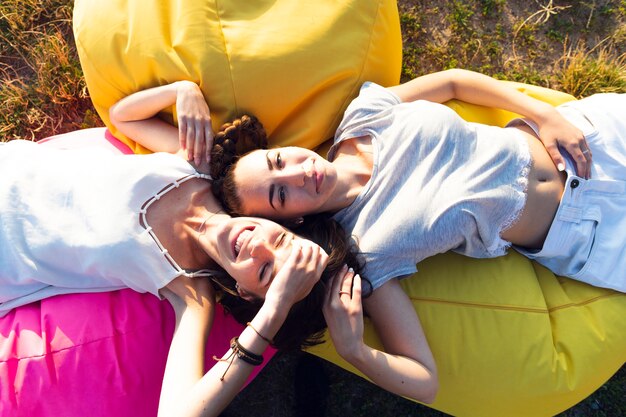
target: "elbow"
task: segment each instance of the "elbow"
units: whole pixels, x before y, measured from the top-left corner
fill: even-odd
[[[438,393],[439,388],[439,384],[438,377],[436,371],[430,375],[430,377],[424,387],[418,400],[419,401],[425,404],[432,404],[435,400]]]
[[[435,400],[438,392],[439,386],[438,381],[436,381],[430,385],[425,393],[423,399],[420,401],[426,404],[430,404],[434,403]]]
[[[470,72],[463,69],[455,68],[444,70],[450,92],[449,93],[453,99],[458,99],[459,95],[459,91],[460,85]]]
[[[111,124],[117,127],[119,123],[118,117],[117,106],[118,103],[116,103],[110,107],[108,112],[109,118]]]

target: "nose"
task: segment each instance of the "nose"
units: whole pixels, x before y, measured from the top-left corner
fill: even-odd
[[[263,239],[258,237],[253,239],[250,243],[250,256],[254,258],[260,258],[269,257],[272,253],[270,245]]]
[[[294,165],[287,169],[283,169],[282,174],[282,180],[287,184],[297,187],[301,187],[305,184],[305,179],[308,175],[304,165]]]

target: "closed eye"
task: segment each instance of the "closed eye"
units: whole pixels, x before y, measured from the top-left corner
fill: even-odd
[[[263,281],[263,279],[269,267],[269,265],[270,264],[264,263],[260,270],[259,277],[259,281]]]
[[[287,244],[292,240],[293,240],[294,235],[292,233],[288,233],[285,231],[279,236],[275,244],[275,248],[279,248]],[[274,269],[271,273],[269,279],[269,280],[266,285],[270,285],[273,280],[275,277],[278,271],[276,269],[276,265],[274,265]]]
[[[284,242],[285,242],[285,237],[286,239],[287,234],[286,232],[282,232],[277,241],[275,247],[276,245],[276,249],[277,248],[281,247]]]

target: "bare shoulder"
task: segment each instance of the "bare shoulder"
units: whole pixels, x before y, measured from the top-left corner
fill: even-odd
[[[370,136],[366,135],[367,136],[362,136],[346,139],[340,143],[337,152],[346,155],[355,155],[365,146],[371,146],[372,140]]]

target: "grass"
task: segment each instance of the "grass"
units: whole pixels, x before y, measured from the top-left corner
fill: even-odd
[[[33,140],[60,133],[101,124],[91,104],[82,74],[71,31],[72,2],[67,0],[1,0],[0,5],[0,137],[4,140],[19,138]]]
[[[477,70],[498,78],[530,83],[561,90],[579,97],[605,91],[626,92],[626,0],[553,1],[549,0],[398,0],[405,49],[401,76],[404,81],[425,73],[455,67]],[[59,133],[102,125],[90,102],[72,36],[71,25],[72,0],[1,0],[0,5],[0,139],[7,140],[22,138],[35,140]],[[255,415],[296,416],[312,415],[343,416],[360,415],[439,416],[443,414],[390,394],[334,366],[300,352],[279,355],[250,386],[244,390],[225,412],[225,416]],[[614,377],[586,400],[560,415],[560,417],[616,417],[626,415],[626,367],[622,368]],[[308,378],[296,378],[304,370]]]

